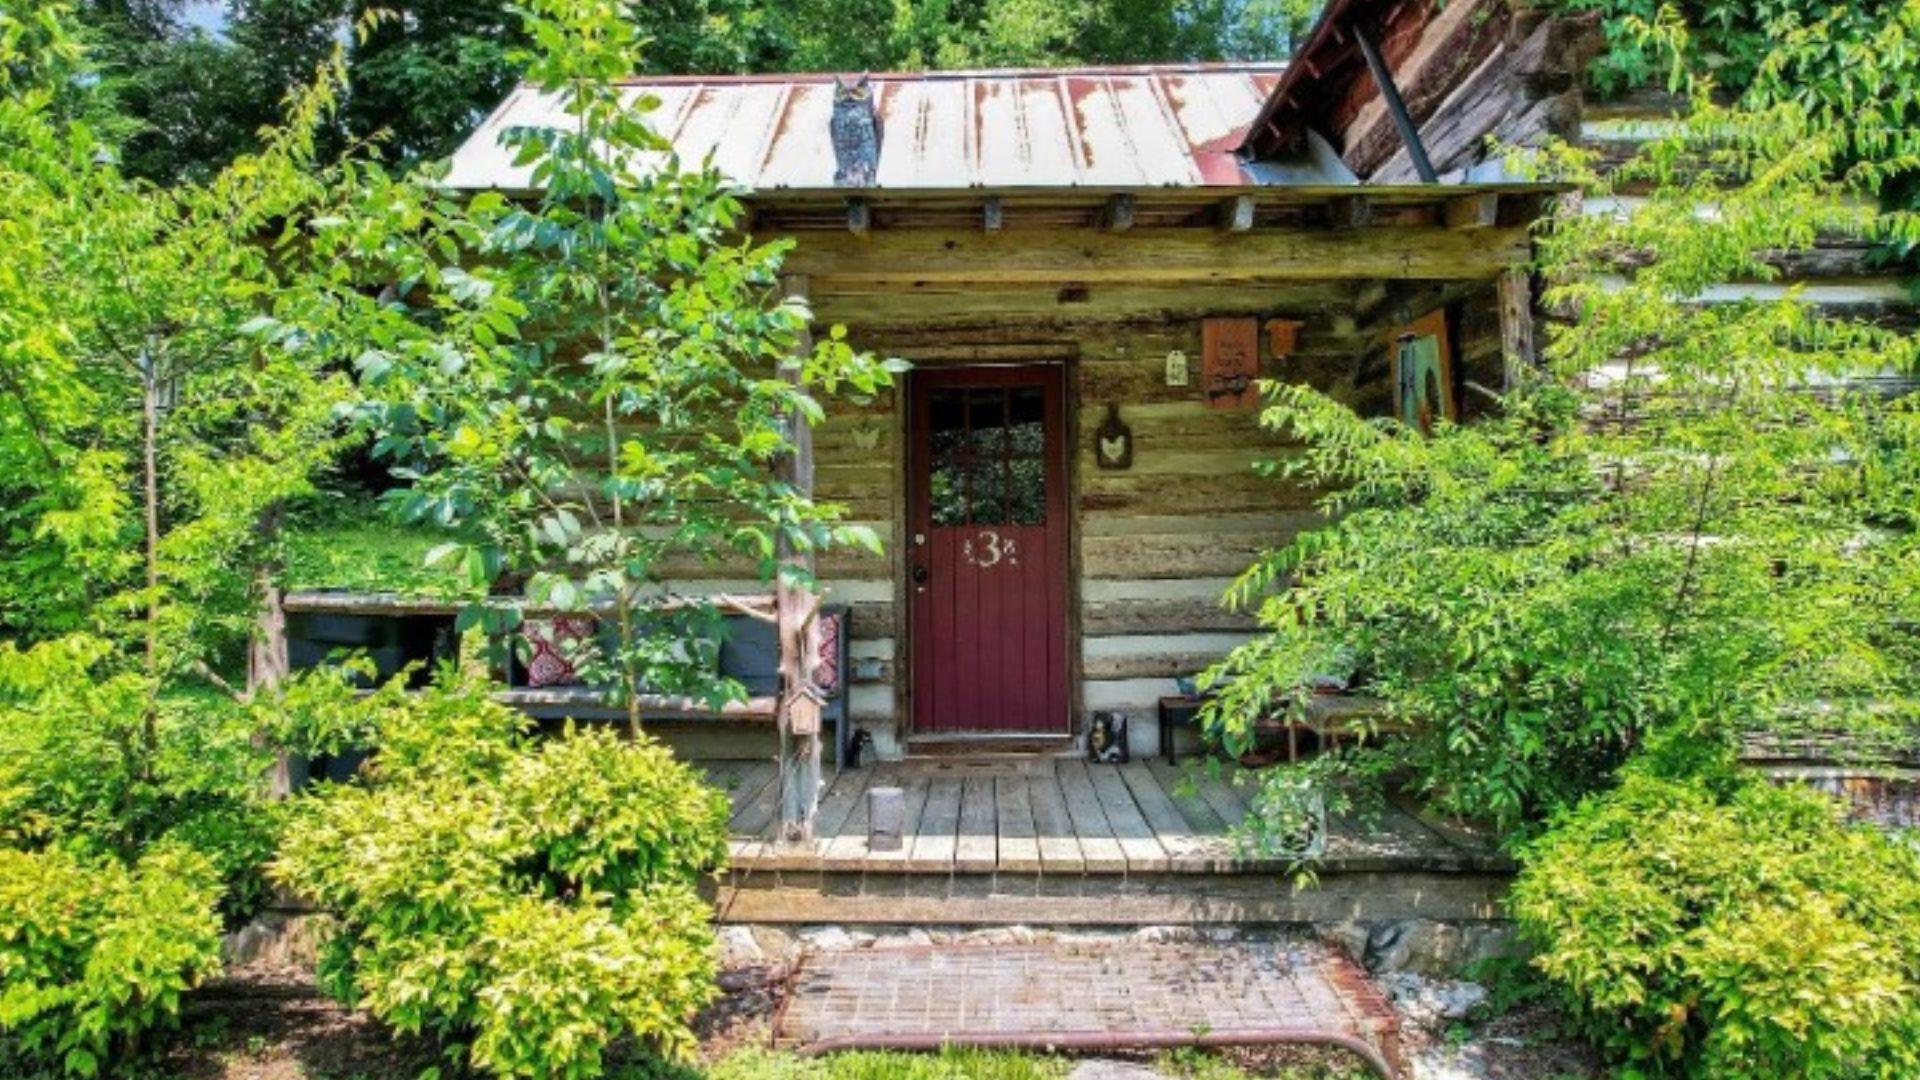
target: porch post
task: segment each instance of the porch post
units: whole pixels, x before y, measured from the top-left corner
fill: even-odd
[[[786,842],[803,843],[813,840],[822,769],[820,702],[810,696],[818,657],[818,599],[812,585],[815,563],[812,549],[796,550],[784,531],[777,538],[778,575],[775,594],[781,680],[777,717],[780,742],[780,838]],[[790,417],[792,449],[776,466],[778,476],[806,498],[813,494],[814,468],[811,428],[805,417],[797,412]],[[781,377],[794,386],[801,385],[803,359],[814,348],[810,330],[802,327],[791,354],[780,366]],[[808,279],[803,275],[784,275],[781,281],[784,298],[808,299]]]
[[[263,693],[276,693],[288,677],[290,669],[284,596],[280,581],[282,568],[277,561],[256,568],[256,583],[259,593],[259,607],[248,645],[245,696],[250,702]],[[268,771],[269,797],[276,799],[285,798],[293,792],[290,758],[283,747],[274,747],[274,760]],[[259,534],[269,539],[278,537],[285,515],[284,503],[275,502],[263,513],[258,525]],[[266,746],[265,732],[255,732],[255,746]]]
[[[1532,311],[1532,291],[1530,275],[1526,267],[1510,267],[1500,274],[1497,284],[1498,304],[1501,334],[1504,381],[1503,390],[1512,391],[1522,370],[1535,366],[1537,359],[1534,342]]]

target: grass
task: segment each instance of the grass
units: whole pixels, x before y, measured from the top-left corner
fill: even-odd
[[[705,1069],[702,1080],[1063,1080],[1072,1064],[1061,1058],[976,1050],[949,1050],[934,1054],[909,1054],[882,1052],[852,1052],[811,1059],[756,1049],[740,1051]]]
[[[301,525],[288,531],[285,581],[290,589],[335,589],[437,596],[462,594],[468,589],[455,562],[429,568],[425,563],[427,554],[435,547],[456,537],[446,532],[379,523]]]
[[[1072,1070],[1074,1060],[1055,1056],[996,1051],[954,1049],[931,1054],[861,1051],[810,1059],[754,1048],[736,1052],[700,1071],[660,1080],[1064,1080]],[[1219,1055],[1189,1050],[1162,1055],[1154,1064],[1163,1074],[1183,1080],[1355,1080],[1372,1075],[1361,1068],[1346,1069],[1319,1065],[1285,1066],[1276,1071],[1249,1072]]]

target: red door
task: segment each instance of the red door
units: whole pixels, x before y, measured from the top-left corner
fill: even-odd
[[[912,376],[909,566],[913,625],[912,695],[915,733],[1067,734],[1066,585],[1068,564],[1064,462],[1064,383],[1060,366],[919,371]]]

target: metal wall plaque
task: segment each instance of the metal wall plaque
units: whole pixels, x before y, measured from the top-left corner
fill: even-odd
[[[1258,406],[1259,319],[1252,317],[1240,318],[1211,318],[1203,321],[1202,387],[1209,407],[1221,409],[1252,409]]]

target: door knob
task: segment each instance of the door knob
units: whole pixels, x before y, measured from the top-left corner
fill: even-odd
[[[930,571],[928,567],[924,565],[915,565],[912,570],[912,580],[916,585],[925,585],[930,579]]]

